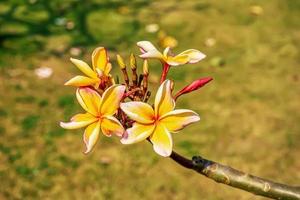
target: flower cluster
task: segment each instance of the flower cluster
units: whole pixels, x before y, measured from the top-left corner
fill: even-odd
[[[141,41],[137,43],[142,53],[139,57],[143,59],[142,73],[138,76],[136,57],[131,53],[130,58],[131,79],[130,81],[125,62],[121,56],[117,54],[117,61],[123,74],[124,83],[120,84],[118,79],[115,80],[110,73],[112,68],[106,49],[103,47],[96,48],[92,54],[92,67],[83,61],[77,59],[71,58],[71,62],[85,75],[77,75],[64,84],[77,87],[76,93],[76,97],[80,105],[86,112],[77,114],[71,118],[70,122],[61,122],[60,126],[66,129],[76,129],[86,127],[84,132],[83,139],[86,146],[85,153],[89,153],[95,145],[101,132],[108,137],[115,135],[119,137],[122,144],[131,144],[146,140],[152,143],[154,151],[160,155],[165,157],[170,156],[172,152],[173,144],[171,133],[175,133],[192,123],[199,121],[200,119],[199,115],[192,110],[184,109],[175,109],[175,103],[179,96],[190,92],[196,90],[212,80],[210,77],[202,78],[191,83],[173,95],[173,81],[166,79],[169,70],[171,66],[177,66],[190,63],[196,63],[205,58],[205,55],[199,51],[194,49],[187,50],[175,56],[170,53],[170,48],[166,48],[162,54],[149,41]],[[151,93],[148,88],[148,84],[149,68],[147,59],[152,59],[152,58],[161,60],[163,68],[159,87],[154,98],[154,105],[147,103]]]

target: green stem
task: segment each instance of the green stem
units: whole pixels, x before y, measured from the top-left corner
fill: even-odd
[[[251,175],[235,169],[201,157],[199,156],[194,156],[191,160],[184,157],[180,155],[173,151],[170,157],[172,159],[183,167],[194,170],[199,173],[219,183],[225,184],[254,194],[275,199],[286,200],[300,200],[300,187],[286,185],[284,184],[278,183],[265,179]]]

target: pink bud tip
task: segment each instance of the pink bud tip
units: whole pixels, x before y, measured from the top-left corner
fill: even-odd
[[[174,98],[175,100],[180,96],[183,94],[189,93],[202,87],[212,80],[214,79],[210,77],[204,77],[206,78],[201,78],[193,82],[182,89],[178,92],[177,93]]]

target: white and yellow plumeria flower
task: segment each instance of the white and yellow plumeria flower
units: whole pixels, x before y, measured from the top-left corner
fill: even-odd
[[[87,113],[78,114],[72,117],[70,122],[61,122],[60,126],[66,129],[74,129],[81,128],[87,126],[84,133],[83,139],[85,143],[86,147],[85,153],[90,152],[98,140],[100,129],[104,135],[109,136],[113,134],[120,136],[122,136],[124,132],[124,129],[120,122],[113,116],[116,112],[119,107],[120,103],[125,91],[125,86],[119,85],[113,85],[103,92],[102,98],[95,90],[87,87],[77,89],[76,94],[77,99],[79,103],[86,112]]]
[[[121,139],[122,144],[130,144],[142,141],[149,138],[153,145],[154,151],[160,155],[165,157],[170,156],[172,152],[172,148],[173,144],[172,139],[170,132],[176,132],[180,130],[186,126],[190,124],[200,120],[200,118],[197,113],[187,109],[178,109],[174,110],[175,106],[175,102],[172,97],[171,90],[171,83],[168,79],[161,84],[158,90],[155,98],[154,109],[149,105],[143,102],[136,101],[124,103],[121,103],[120,107],[131,119],[135,121],[131,128],[127,129],[128,136]]]
[[[112,67],[108,57],[106,49],[103,47],[98,47],[93,51],[92,56],[92,68],[86,63],[84,61],[72,58],[70,59],[73,64],[87,76],[82,76],[80,75],[76,76],[65,83],[65,85],[78,86],[76,87],[94,85],[96,89],[97,88],[101,82],[101,78],[105,76],[110,77],[109,73],[110,73]]]
[[[159,59],[163,62],[166,63],[171,66],[176,66],[185,64],[190,63],[190,64],[198,62],[206,57],[206,55],[195,49],[191,49],[184,51],[181,53],[175,56],[170,55],[170,48],[168,47],[162,52],[164,53],[159,52],[151,42],[147,41],[141,41],[137,43],[137,46],[141,48],[140,49],[142,53],[143,54],[139,56],[142,58],[154,58]]]

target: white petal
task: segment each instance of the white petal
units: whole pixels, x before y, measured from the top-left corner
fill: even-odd
[[[151,42],[147,41],[141,41],[137,43],[137,46],[141,48],[140,49],[142,53],[143,54],[139,56],[142,58],[155,58],[162,59],[163,57],[163,56],[154,46]]]

